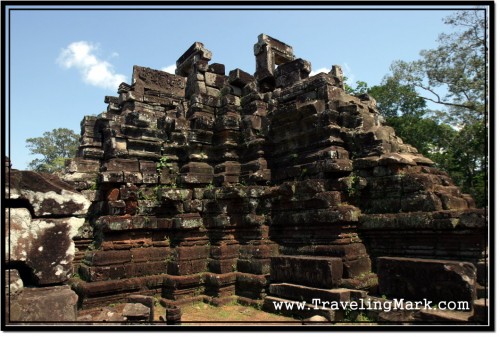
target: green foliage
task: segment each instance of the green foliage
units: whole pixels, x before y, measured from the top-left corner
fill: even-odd
[[[99,182],[99,177],[96,177],[89,188],[89,190],[95,191],[98,190],[100,181]]]
[[[370,318],[365,314],[364,313],[360,313],[356,318],[356,322],[374,322],[374,320]]]
[[[414,116],[419,117],[424,115],[427,111],[426,102],[423,98],[418,96],[418,94],[412,86],[408,85],[402,85],[392,77],[385,77],[380,85],[371,87],[366,91],[377,100],[377,105],[380,112],[386,117],[407,116]]]
[[[157,172],[161,172],[163,168],[170,166],[169,162],[169,158],[166,156],[162,156],[159,160],[158,164],[157,162],[156,164],[156,168]]]
[[[359,186],[360,180],[358,176],[353,174],[352,174],[347,177],[348,178],[347,183],[347,190],[349,197],[353,198],[358,196],[358,195],[360,191]]]
[[[165,244],[170,247],[170,236],[169,238],[166,234],[163,238],[165,239]],[[171,260],[171,257],[170,258]]]
[[[450,144],[451,158],[449,158],[448,171],[455,182],[462,187],[463,192],[471,194],[479,207],[484,207],[487,202],[486,194],[487,192],[487,173],[486,130],[482,122],[478,122],[473,124],[464,126],[456,135]]]
[[[485,119],[487,110],[486,103],[487,83],[487,64],[488,60],[487,47],[488,42],[487,25],[484,9],[458,11],[443,21],[454,28],[454,32],[450,34],[441,34],[438,39],[438,48],[420,51],[421,58],[417,61],[407,62],[399,60],[393,63],[391,67],[394,79],[402,84],[418,88],[420,97],[428,101],[439,104],[448,109],[445,113],[440,116],[445,121],[456,125],[460,125],[477,122]],[[444,88],[445,94],[440,93]]]
[[[359,95],[367,93],[368,89],[368,85],[366,82],[362,81],[356,81],[356,88],[352,87],[346,83],[348,78],[346,77],[344,77],[344,84],[345,90],[348,94],[355,95]]]
[[[64,168],[64,163],[66,159],[73,158],[77,152],[79,144],[79,135],[69,129],[63,128],[58,128],[51,131],[44,132],[42,137],[28,138],[26,141],[27,145],[26,145],[32,155],[41,155],[43,158],[38,158],[31,161],[28,166],[31,169],[35,171],[53,173],[62,172]]]

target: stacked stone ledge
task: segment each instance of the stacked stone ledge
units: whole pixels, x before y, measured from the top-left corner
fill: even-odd
[[[486,245],[483,234],[486,229],[484,210],[476,209],[470,196],[461,194],[446,174],[433,167],[433,163],[397,137],[392,128],[385,126],[373,99],[367,95],[351,96],[344,91],[341,67],[309,77],[311,66],[308,61],[295,58],[292,47],[266,35],[260,35],[254,49],[257,67],[255,77],[238,68],[226,73],[224,65],[210,62],[213,54],[197,41],[178,59],[176,75],[135,65],[131,84],[121,83],[117,97],[106,96],[107,111],[96,117],[85,117],[82,123],[82,137],[78,156],[67,163],[66,181],[92,201],[87,217],[85,234],[75,240],[80,256],[75,262],[79,277],[72,279],[73,288],[78,292],[84,309],[127,299],[126,295],[161,295],[165,304],[174,305],[201,299],[217,304],[237,298],[246,304],[265,305],[273,298],[289,299],[321,293],[332,298],[362,298],[377,289],[376,258],[380,256],[397,256],[469,261],[484,270]],[[318,266],[322,263],[338,266],[311,284],[302,280],[302,266]]]

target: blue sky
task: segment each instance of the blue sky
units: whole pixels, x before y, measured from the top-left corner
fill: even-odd
[[[11,116],[10,155],[14,169],[25,169],[28,163],[35,158],[26,147],[25,139],[40,136],[46,131],[63,126],[80,133],[80,122],[85,115],[96,115],[106,110],[104,95],[116,95],[117,84],[123,81],[129,82],[134,64],[163,70],[175,64],[176,59],[195,41],[202,42],[213,54],[212,62],[225,63],[227,75],[231,69],[240,68],[252,74],[255,70],[253,47],[259,33],[265,33],[293,46],[295,56],[311,61],[313,71],[330,68],[335,64],[341,65],[346,75],[352,80],[364,80],[370,85],[379,84],[393,61],[398,59],[409,61],[418,59],[420,50],[434,48],[439,34],[450,30],[443,22],[443,18],[453,13],[452,9],[440,6],[441,10],[385,10],[309,10],[289,11],[282,7],[278,10],[183,11],[173,10],[124,11],[120,10],[68,10],[62,11],[48,10],[10,11],[10,73],[11,83],[10,90]]]

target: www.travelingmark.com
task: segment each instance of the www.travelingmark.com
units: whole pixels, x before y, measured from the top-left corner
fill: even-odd
[[[358,310],[375,310],[387,312],[398,310],[419,310],[423,309],[432,310],[459,310],[470,311],[470,303],[467,301],[440,301],[435,303],[431,300],[425,299],[421,301],[410,301],[402,299],[382,300],[346,301],[324,301],[318,298],[313,298],[310,305],[305,301],[273,301],[273,303],[275,310],[345,310],[353,311]]]

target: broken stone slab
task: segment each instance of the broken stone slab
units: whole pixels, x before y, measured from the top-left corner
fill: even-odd
[[[225,65],[223,64],[217,63],[213,63],[208,66],[208,71],[219,75],[225,75]]]
[[[10,323],[21,322],[43,322],[48,323],[77,321],[77,308],[78,296],[68,285],[61,286],[38,288],[25,288],[18,296],[10,297],[10,302],[6,304],[10,307]]]
[[[310,256],[279,256],[277,257],[271,257],[271,280],[274,282],[285,282],[313,287],[331,289],[338,285],[343,273],[343,264],[341,258],[320,257]]]
[[[181,76],[177,76],[166,72],[136,65],[133,68],[133,73],[132,77],[134,85],[134,93],[138,96],[150,96],[163,97],[168,96],[176,98],[183,98],[184,96],[186,84],[186,79]]]
[[[152,321],[154,320],[154,318],[155,298],[151,296],[138,295],[134,294],[135,295],[129,295],[127,299],[128,304],[129,303],[139,303],[149,308],[150,309],[150,313],[149,320]]]
[[[204,47],[203,43],[199,42],[194,42],[188,49],[176,62],[176,67],[175,74],[186,77],[193,71],[192,67],[195,62],[201,60],[210,61],[212,57],[212,52]]]
[[[308,77],[311,70],[311,65],[308,61],[301,59],[296,59],[296,60],[282,64],[275,69],[276,85],[277,88],[282,88],[291,86],[296,83]]]
[[[18,262],[24,263],[30,268],[32,281],[39,285],[61,283],[69,279],[72,273],[72,262],[75,256],[76,250],[73,238],[78,235],[79,228],[84,224],[85,219],[73,217],[69,218],[53,219],[48,218],[40,219],[31,219],[30,213],[27,209],[20,208],[16,209],[6,209],[6,235],[7,233],[5,250],[7,263]]]
[[[150,316],[151,312],[150,308],[140,303],[127,303],[124,308],[122,312],[122,315],[127,318],[128,321],[150,321]]]
[[[472,304],[476,298],[476,268],[472,263],[456,261],[411,258],[389,257],[378,257],[377,271],[379,282],[379,289],[380,293],[391,298],[401,298],[418,301],[425,299],[431,300],[436,303],[440,301],[466,301],[469,305],[468,311],[472,309]]]
[[[235,69],[230,71],[228,80],[230,84],[235,86],[241,89],[246,85],[256,80],[255,79],[254,77],[248,73],[238,68]]]
[[[6,187],[6,197],[10,199],[24,199],[28,201],[32,207],[35,216],[72,216],[85,215],[90,205],[90,201],[81,194],[76,191],[72,186],[64,182],[58,177],[54,175],[29,171],[10,170],[10,180]]]

